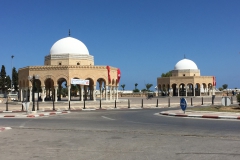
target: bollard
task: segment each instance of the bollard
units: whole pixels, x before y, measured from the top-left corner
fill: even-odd
[[[115,102],[115,108],[117,108],[116,105],[116,99]]]
[[[100,107],[99,107],[101,110],[101,99],[100,102]]]
[[[158,107],[158,98],[157,101],[156,107]]]
[[[85,98],[84,101],[84,108],[82,109],[85,109]]]
[[[39,110],[39,101],[37,101],[37,110]]]
[[[130,108],[130,102],[128,98],[128,108]]]
[[[225,106],[227,106],[227,97],[225,97]]]
[[[231,104],[233,104],[233,97],[231,95]]]
[[[23,100],[22,102],[22,111],[24,111]]]
[[[214,105],[214,103],[215,95],[212,95],[212,105]]]
[[[53,103],[53,109],[55,112],[55,106],[54,101],[52,101]]]
[[[202,98],[202,106],[203,104],[203,96]]]
[[[70,104],[70,100],[69,103],[69,110],[71,110]]]
[[[142,98],[142,103],[141,108],[143,108],[143,100]]]
[[[6,107],[6,111],[8,111],[8,98],[7,96]]]
[[[191,106],[193,106],[192,101],[192,96],[191,99]]]
[[[170,98],[168,98],[168,107],[170,107]]]

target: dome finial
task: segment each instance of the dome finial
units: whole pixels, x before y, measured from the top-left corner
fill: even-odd
[[[70,29],[69,30],[69,38],[71,36]]]
[[[185,53],[184,55],[184,59],[186,59]]]

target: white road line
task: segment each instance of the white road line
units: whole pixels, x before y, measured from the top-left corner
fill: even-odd
[[[23,123],[18,127],[24,127],[25,125],[25,123]]]
[[[26,123],[31,122],[29,121],[33,121],[31,120],[33,119],[29,120],[21,124],[19,127],[25,127]]]
[[[101,116],[102,118],[110,120],[116,120],[114,119],[103,116]]]

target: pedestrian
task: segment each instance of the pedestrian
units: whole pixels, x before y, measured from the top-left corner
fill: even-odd
[[[234,97],[235,92],[234,94],[234,90],[232,90],[232,94]]]

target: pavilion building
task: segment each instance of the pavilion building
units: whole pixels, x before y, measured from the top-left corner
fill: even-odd
[[[197,96],[214,94],[214,93],[210,91],[213,91],[214,81],[215,77],[213,76],[202,76],[200,75],[200,71],[195,63],[191,60],[185,58],[176,63],[174,70],[171,71],[171,76],[169,77],[159,77],[157,78],[157,82],[158,94],[160,95],[181,96]]]
[[[48,55],[45,56],[44,65],[42,66],[29,66],[19,69],[18,75],[19,79],[19,94],[20,101],[26,101],[24,100],[32,101],[32,91],[39,92],[40,98],[43,103],[46,100],[53,100],[56,102],[61,99],[62,95],[61,89],[66,85],[68,92],[68,101],[72,100],[71,99],[71,81],[73,80],[80,79],[78,80],[86,83],[76,84],[79,89],[79,101],[88,100],[96,101],[96,88],[98,85],[100,92],[100,99],[111,100],[118,100],[118,95],[117,93],[119,84],[120,76],[120,70],[117,68],[109,66],[100,66],[94,64],[94,57],[90,55],[88,50],[84,43],[77,39],[69,36],[59,40],[53,44]]]

